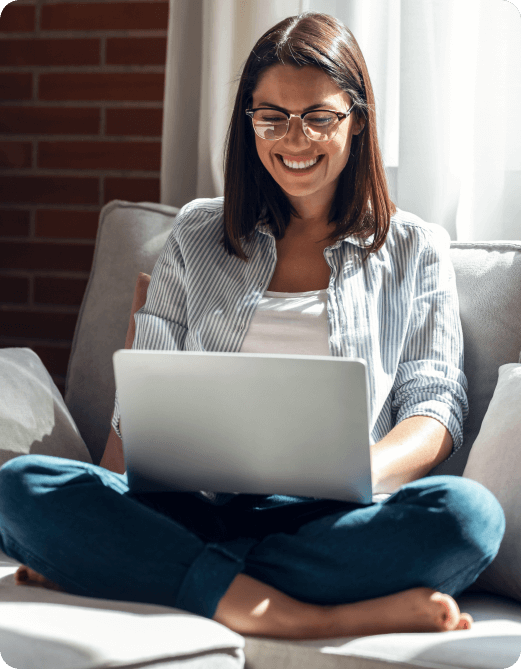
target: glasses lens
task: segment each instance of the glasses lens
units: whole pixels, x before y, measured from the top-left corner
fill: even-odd
[[[262,109],[254,112],[253,119],[253,123],[254,129],[257,135],[264,139],[273,140],[279,139],[285,135],[288,127],[288,120],[286,116],[280,112],[270,109]]]
[[[304,131],[307,136],[316,141],[324,141],[333,137],[337,131],[339,123],[338,117],[333,113],[325,111],[319,111],[306,114],[304,118]]]

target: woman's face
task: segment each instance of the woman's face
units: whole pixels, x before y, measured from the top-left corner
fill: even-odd
[[[274,141],[263,139],[255,134],[256,147],[261,162],[286,194],[291,203],[298,209],[299,203],[305,203],[311,196],[314,205],[328,205],[332,202],[340,174],[348,162],[352,138],[362,130],[363,124],[352,114],[340,122],[336,136],[327,141],[313,141],[303,132],[301,119],[291,118],[287,134],[283,138]],[[352,103],[349,95],[337,87],[331,78],[320,69],[310,66],[301,67],[278,64],[269,68],[261,75],[253,92],[252,107],[277,107],[294,114],[302,114],[313,106],[344,113],[349,109]],[[285,166],[283,158],[300,163],[318,158],[318,162],[309,168],[299,169]]]

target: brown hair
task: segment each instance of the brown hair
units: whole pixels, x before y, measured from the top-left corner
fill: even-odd
[[[373,244],[367,246],[369,253],[378,251],[384,243],[389,229],[390,219],[397,209],[390,198],[385,172],[377,138],[374,96],[364,58],[352,33],[341,21],[328,15],[314,12],[306,12],[297,16],[286,18],[268,31],[258,40],[247,59],[241,75],[232,115],[226,138],[224,162],[224,233],[222,243],[230,255],[236,255],[244,260],[248,258],[241,243],[250,241],[259,220],[263,215],[277,240],[283,237],[291,215],[297,214],[282,190],[263,165],[257,153],[253,128],[245,110],[251,106],[253,92],[261,73],[271,66],[279,63],[300,66],[314,66],[324,71],[340,89],[348,93],[355,105],[352,114],[365,121],[364,129],[352,138],[350,157],[340,176],[328,221],[336,224],[329,238],[334,240],[349,234],[367,238],[374,232]]]

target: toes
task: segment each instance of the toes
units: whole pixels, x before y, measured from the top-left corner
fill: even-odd
[[[29,579],[28,569],[23,565],[21,565],[17,570],[15,573],[15,582],[18,584],[24,583],[28,581]]]
[[[467,613],[461,613],[460,620],[456,628],[457,630],[461,630],[470,629],[473,623],[473,619],[471,615]]]
[[[440,619],[442,630],[453,630],[458,629],[458,625],[460,622],[461,616],[459,608],[455,600],[449,595],[435,591],[430,597],[431,601],[437,602],[443,606]],[[467,619],[466,622],[470,622]]]
[[[15,583],[19,585],[23,584],[37,586],[42,586],[46,588],[60,591],[64,591],[61,587],[46,578],[37,572],[23,565],[21,565],[15,573]]]

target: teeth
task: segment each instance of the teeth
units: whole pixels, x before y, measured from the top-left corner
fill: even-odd
[[[313,165],[318,161],[318,157],[312,160],[305,161],[301,162],[291,161],[287,161],[283,156],[282,158],[284,164],[289,167],[295,169],[304,169]]]

